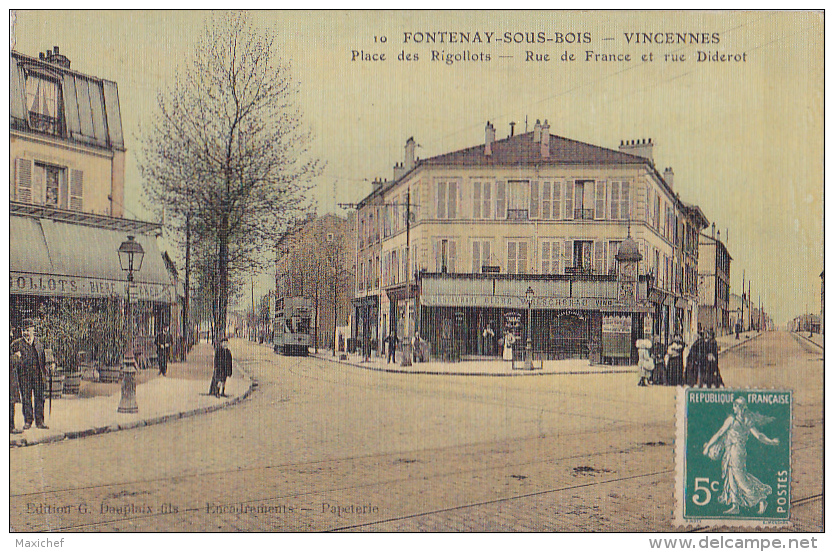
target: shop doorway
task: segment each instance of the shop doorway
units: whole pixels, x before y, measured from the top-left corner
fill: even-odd
[[[589,340],[589,317],[585,315],[576,313],[565,313],[558,316],[558,332],[559,338],[557,346],[557,358],[580,358],[585,359],[589,358],[590,353]]]

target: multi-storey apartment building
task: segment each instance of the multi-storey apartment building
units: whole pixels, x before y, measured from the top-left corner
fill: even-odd
[[[697,237],[708,221],[696,206],[684,204],[673,190],[671,168],[663,176],[654,168],[652,140],[622,142],[617,151],[550,134],[550,124],[537,122],[533,131],[496,140],[496,129],[487,122],[484,144],[421,160],[415,159],[415,140],[406,142],[404,162],[395,165],[393,181],[375,181],[373,190],[358,207],[356,315],[358,336],[378,340],[391,332],[408,339],[416,329],[439,352],[452,335],[461,354],[495,353],[495,343],[484,343],[482,331],[491,326],[498,339],[508,330],[525,335],[527,307],[532,307],[534,349],[551,356],[595,356],[600,358],[630,356],[634,351],[606,350],[605,343],[614,343],[606,334],[627,334],[620,347],[649,331],[668,339],[677,331],[688,337],[697,323]],[[618,296],[618,250],[630,235],[640,255],[635,279],[640,280],[637,302],[622,302]]]
[[[698,321],[703,328],[715,330],[717,335],[725,335],[734,331],[730,321],[730,266],[732,259],[725,244],[720,240],[720,231],[717,237],[701,234],[699,240],[698,269],[698,285],[700,299]]]
[[[117,83],[80,73],[71,68],[71,62],[57,46],[36,58],[14,51],[10,51],[10,311],[12,325],[18,325],[22,318],[38,316],[40,304],[50,298],[68,297],[95,300],[126,295],[125,274],[120,268],[117,250],[128,235],[134,235],[145,251],[143,264],[135,276],[132,298],[141,302],[140,334],[152,335],[167,321],[176,335],[178,328],[170,307],[177,304],[176,280],[167,267],[156,242],[162,228],[158,224],[124,218],[125,156]]]

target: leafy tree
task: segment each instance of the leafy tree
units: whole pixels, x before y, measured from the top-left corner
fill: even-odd
[[[321,170],[321,163],[309,155],[310,134],[303,128],[301,113],[295,102],[298,88],[290,73],[289,65],[278,58],[271,38],[258,32],[243,13],[216,15],[210,19],[189,63],[171,87],[159,94],[156,114],[142,134],[140,165],[147,197],[160,209],[167,206],[171,217],[181,222],[186,214],[190,215],[194,240],[215,263],[204,263],[203,270],[215,270],[213,319],[215,338],[224,332],[233,276],[241,271],[264,268],[278,233],[305,209],[308,201],[304,193]]]

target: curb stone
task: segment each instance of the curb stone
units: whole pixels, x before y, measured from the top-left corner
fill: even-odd
[[[148,419],[136,420],[122,424],[116,423],[111,425],[71,431],[33,439],[23,438],[10,442],[10,448],[18,448],[36,445],[53,443],[124,430],[139,428],[216,411],[238,404],[247,399],[258,386],[257,378],[249,374],[245,370],[238,368],[243,373],[251,380],[248,389],[240,395],[222,403],[180,412],[168,414]]]
[[[313,356],[313,358],[341,365],[347,365],[367,370],[381,372],[415,375],[465,376],[492,377],[510,377],[543,376],[582,375],[616,374],[619,373],[638,373],[637,368],[631,369],[614,369],[583,371],[551,372],[542,372],[537,370],[530,372],[522,370],[509,373],[467,372],[444,372],[428,370],[404,370],[388,368],[382,368],[346,361],[342,361],[325,357]]]
[[[821,350],[822,351],[824,351],[824,346],[817,343],[810,339],[811,338],[806,337],[800,333],[796,332],[790,332],[794,335],[799,337],[805,342],[815,346]]]

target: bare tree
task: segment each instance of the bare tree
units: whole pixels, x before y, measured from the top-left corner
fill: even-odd
[[[297,87],[290,74],[289,66],[275,56],[272,39],[257,32],[245,14],[226,14],[212,17],[189,62],[173,86],[159,94],[157,112],[141,138],[140,164],[147,196],[157,206],[169,206],[173,217],[190,215],[194,240],[216,250],[216,309],[214,317],[215,340],[225,331],[230,291],[230,276],[242,270],[265,267],[277,235],[308,206],[303,192],[310,188],[311,179],[321,173],[321,163],[309,155],[310,134],[303,129],[301,113],[295,103]]]

